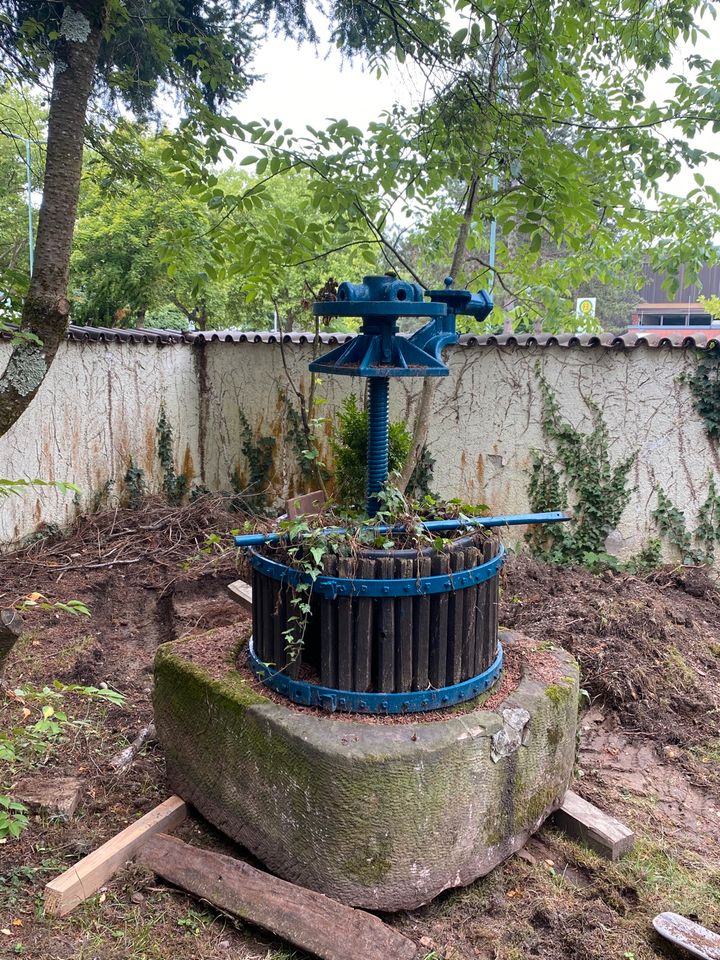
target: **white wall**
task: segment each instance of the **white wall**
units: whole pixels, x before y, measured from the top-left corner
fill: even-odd
[[[691,528],[705,498],[708,474],[720,472],[717,454],[693,408],[690,393],[679,375],[692,369],[698,354],[693,350],[640,347],[625,350],[579,347],[476,346],[456,346],[449,350],[450,378],[440,380],[430,427],[430,447],[436,461],[434,486],[440,494],[487,503],[495,513],[526,512],[530,450],[546,446],[539,423],[538,362],[558,399],[563,416],[580,429],[589,429],[590,417],[583,396],[599,404],[609,429],[611,457],[616,461],[637,450],[638,458],[631,474],[632,494],[611,547],[622,556],[638,551],[654,528],[650,519],[658,483],[686,513]],[[240,437],[240,410],[258,435],[276,436],[273,485],[279,497],[294,492],[295,454],[287,438],[287,407],[283,395],[291,392],[277,343],[209,343],[203,350],[186,344],[68,343],[64,345],[40,393],[18,424],[0,442],[0,476],[72,480],[82,488],[85,501],[109,479],[121,480],[131,456],[158,490],[162,481],[156,451],[156,427],[161,401],[174,430],[177,469],[191,468],[196,480],[213,489],[227,489],[233,469],[247,470]],[[16,540],[42,522],[67,523],[74,514],[72,499],[41,488],[26,497],[0,500],[0,541]],[[364,384],[350,378],[326,377],[320,391],[329,400],[322,412],[328,416],[349,391],[362,392]],[[285,359],[296,385],[306,387],[312,346],[286,344]],[[391,383],[392,416],[404,419],[422,381],[401,380]]]
[[[0,475],[4,478],[40,479],[75,482],[81,489],[84,503],[109,480],[120,486],[132,456],[136,465],[145,471],[150,488],[160,490],[162,478],[156,451],[156,426],[162,401],[175,432],[174,443],[178,465],[188,458],[198,465],[198,390],[192,350],[185,343],[159,347],[154,344],[109,343],[67,341],[62,347],[42,387],[24,415],[0,441]],[[78,513],[72,495],[63,495],[51,488],[36,487],[21,497],[13,496],[0,499],[0,543],[13,541],[33,531],[41,522],[65,525]],[[0,368],[9,354],[9,345],[0,343]]]

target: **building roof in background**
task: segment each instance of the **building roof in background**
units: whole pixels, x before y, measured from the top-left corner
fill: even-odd
[[[681,266],[679,273],[679,289],[672,303],[666,303],[668,295],[662,284],[667,275],[654,272],[647,263],[644,269],[645,284],[639,292],[639,300],[657,305],[672,306],[682,303],[687,304],[697,304],[701,294],[708,296],[720,294],[720,265],[703,267],[696,283],[686,285],[685,280],[686,270],[685,266]]]

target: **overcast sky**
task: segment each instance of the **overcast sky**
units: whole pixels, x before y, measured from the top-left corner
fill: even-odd
[[[244,119],[264,117],[280,120],[299,133],[308,125],[316,127],[325,125],[328,118],[345,118],[352,124],[363,128],[396,102],[410,104],[419,98],[420,91],[415,88],[407,69],[398,67],[378,81],[374,73],[363,69],[360,59],[352,63],[343,62],[338,52],[326,44],[316,52],[308,45],[298,46],[295,42],[271,36],[260,49],[254,64],[256,72],[266,77],[255,84],[236,112]],[[709,17],[705,26],[714,36],[700,39],[695,51],[710,58],[720,57],[720,29]],[[691,173],[687,170],[667,186],[674,194],[683,195],[695,186]],[[696,138],[695,146],[720,153],[720,134],[708,134]],[[648,88],[648,98],[660,99],[667,91],[662,75],[658,74]],[[704,175],[720,188],[720,167],[717,163],[703,169]],[[684,58],[693,50],[686,45],[675,57],[673,72],[681,70]]]

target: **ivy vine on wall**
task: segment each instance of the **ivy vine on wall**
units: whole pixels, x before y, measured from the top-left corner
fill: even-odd
[[[176,473],[173,452],[173,432],[172,427],[166,415],[164,405],[161,404],[156,430],[158,437],[157,453],[163,472],[163,489],[169,503],[173,505],[179,505],[183,500],[189,488],[190,478],[184,473]]]
[[[684,377],[692,394],[695,410],[704,422],[709,438],[716,441],[720,440],[720,348],[713,347],[702,354],[693,373]]]
[[[661,536],[677,551],[683,564],[713,564],[716,556],[716,546],[720,541],[720,496],[714,478],[711,474],[708,479],[708,494],[699,511],[698,524],[693,532],[688,529],[684,512],[673,503],[662,487],[658,488],[658,500],[657,505],[651,516],[656,523]]]
[[[243,509],[257,510],[267,506],[267,496],[270,485],[276,441],[273,436],[257,436],[253,431],[242,409],[239,413],[241,447],[247,463],[247,476],[241,477],[238,471],[233,474],[231,481],[234,491],[241,496],[242,503],[236,505]]]
[[[533,526],[527,536],[532,552],[554,563],[591,563],[599,556],[605,556],[605,542],[609,533],[617,526],[631,493],[628,483],[629,472],[637,456],[635,452],[614,465],[610,459],[608,430],[599,408],[591,399],[583,398],[592,418],[592,429],[587,434],[578,430],[562,418],[557,400],[543,375],[539,362],[536,367],[541,399],[541,422],[544,435],[552,448],[552,452],[533,451],[528,492],[531,509],[537,512],[572,508],[574,519],[568,524]]]

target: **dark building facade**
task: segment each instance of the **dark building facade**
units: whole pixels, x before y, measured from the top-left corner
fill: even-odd
[[[632,315],[631,325],[645,328],[684,327],[707,328],[717,335],[719,329],[713,326],[712,318],[699,298],[701,294],[707,297],[720,294],[720,266],[703,267],[696,283],[685,283],[685,267],[681,268],[679,276],[679,290],[670,302],[667,291],[662,286],[665,275],[655,272],[647,264],[644,271],[646,281],[639,294],[639,302]]]

